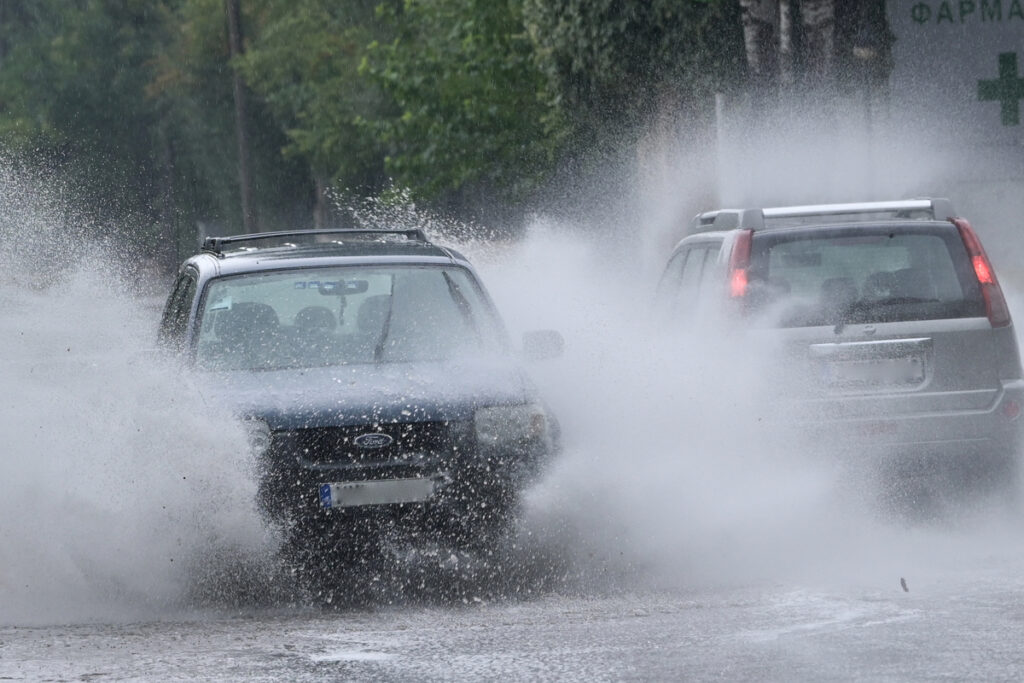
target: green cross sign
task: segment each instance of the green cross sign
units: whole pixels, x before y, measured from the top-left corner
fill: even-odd
[[[978,98],[982,101],[999,101],[1001,105],[1001,120],[1003,126],[1020,125],[1020,113],[1019,100],[1024,98],[1024,78],[1018,78],[1018,66],[1016,53],[1012,52],[999,54],[999,79],[978,81]]]

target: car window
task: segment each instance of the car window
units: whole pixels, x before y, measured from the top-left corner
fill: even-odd
[[[360,363],[441,360],[467,354],[499,352],[505,348],[502,328],[473,276],[463,268],[451,267],[374,266],[303,269],[255,273],[212,280],[204,293],[195,358],[199,367],[224,370],[276,369]]]
[[[158,337],[158,342],[167,345],[173,345],[180,344],[185,336],[189,314],[196,291],[197,283],[197,275],[190,269],[186,269],[179,277],[165,306],[160,325]]]
[[[724,291],[723,274],[716,266],[720,250],[719,245],[710,246],[705,250],[700,280],[698,287],[698,294],[700,305],[704,306],[708,305],[716,306],[720,303],[721,295]]]
[[[708,292],[721,291],[721,287],[716,287],[714,263],[717,257],[719,249],[718,243],[699,242],[689,246],[679,251],[670,261],[660,284],[658,296],[660,313],[677,322],[684,322],[695,314]]]
[[[879,322],[984,315],[984,302],[975,280],[970,275],[970,266],[962,243],[952,226],[948,231],[900,231],[889,228],[856,228],[755,234],[750,271],[750,302],[753,307],[771,313],[779,324],[786,326],[833,324],[841,322]]]

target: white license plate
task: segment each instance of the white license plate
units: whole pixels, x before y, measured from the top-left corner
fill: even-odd
[[[417,503],[429,501],[434,495],[435,483],[433,479],[423,478],[411,478],[407,479],[378,480],[351,482],[325,483],[320,485],[320,499],[322,507],[326,509],[344,507],[390,504]]]
[[[828,362],[825,367],[826,383],[835,386],[891,386],[919,384],[925,379],[924,360],[916,355],[907,357],[835,361]]]

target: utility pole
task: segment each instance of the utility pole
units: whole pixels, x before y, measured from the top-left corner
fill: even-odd
[[[238,154],[238,166],[242,219],[244,233],[256,233],[258,229],[252,201],[252,184],[249,157],[249,138],[247,124],[247,107],[245,85],[238,69],[233,69],[233,86]],[[230,58],[233,60],[243,53],[240,0],[225,0],[228,29],[229,49]]]

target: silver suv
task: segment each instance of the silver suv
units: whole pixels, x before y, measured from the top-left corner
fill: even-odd
[[[775,342],[767,371],[783,390],[765,413],[777,413],[785,406],[786,425],[795,423],[818,444],[846,446],[857,459],[884,452],[897,464],[956,465],[955,474],[1007,482],[1016,470],[1024,385],[1017,342],[1009,310],[991,264],[974,230],[943,198],[900,201],[716,211],[696,216],[689,235],[674,248],[659,286],[657,304],[662,318],[684,327],[704,329],[711,319],[721,319]]]

